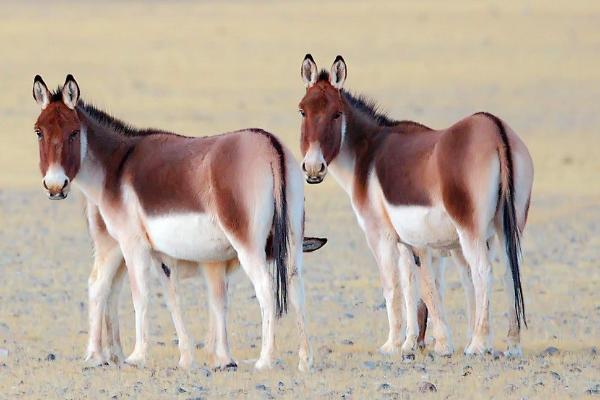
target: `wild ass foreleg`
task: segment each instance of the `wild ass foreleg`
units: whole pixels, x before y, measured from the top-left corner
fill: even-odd
[[[119,299],[124,280],[126,267],[123,260],[122,261],[113,279],[107,306],[105,310],[105,318],[107,338],[107,347],[106,352],[111,362],[118,364],[125,359],[122,349],[120,338],[119,318],[118,313],[119,303]]]
[[[367,233],[367,241],[376,259],[380,274],[380,279],[386,304],[386,308],[389,326],[388,337],[385,343],[380,347],[379,351],[384,354],[393,354],[399,352],[402,344],[401,331],[402,320],[401,315],[401,294],[399,284],[399,273],[398,264],[400,255],[398,250],[396,237],[383,237],[374,230]]]
[[[230,353],[226,328],[228,299],[227,298],[227,263],[211,263],[204,265],[204,272],[207,284],[209,299],[209,314],[210,320],[209,327],[210,343],[207,343],[207,349],[209,353],[209,362],[213,368],[222,369],[236,368],[237,366]]]
[[[180,352],[180,358],[178,366],[183,369],[190,369],[193,364],[193,341],[190,337],[186,329],[181,310],[179,291],[179,269],[174,261],[170,261],[171,267],[161,262],[158,272],[162,286],[166,294],[167,305],[171,315],[178,339],[178,345]]]
[[[111,288],[114,278],[123,259],[120,249],[116,241],[107,237],[100,240],[94,240],[94,265],[88,281],[89,309],[89,338],[86,357],[86,362],[98,365],[105,363],[107,360],[102,350],[102,324],[107,305],[107,301],[111,292]]]
[[[296,314],[296,320],[299,338],[299,349],[298,353],[299,359],[298,369],[303,372],[310,370],[313,360],[312,354],[306,329],[306,318],[305,299],[304,286],[302,274],[302,266],[303,256],[300,248],[298,248],[295,258],[295,262],[290,277],[290,298]]]
[[[467,343],[470,343],[474,327],[475,309],[475,298],[472,274],[471,269],[464,257],[462,251],[460,249],[451,251],[451,255],[455,265],[458,270],[462,286],[465,294],[467,323]]]
[[[444,356],[450,356],[453,352],[453,348],[450,336],[450,330],[446,320],[442,297],[439,288],[439,282],[436,278],[436,273],[432,264],[431,250],[423,250],[418,253],[420,260],[420,280],[421,296],[427,307],[433,323],[433,336],[435,340],[434,351],[438,354]]]
[[[400,271],[400,278],[404,300],[406,316],[406,337],[401,349],[402,355],[409,358],[413,357],[417,346],[417,341],[419,329],[417,315],[417,305],[419,298],[419,293],[418,286],[416,282],[417,268],[412,250],[402,243],[398,243],[397,246],[399,250],[399,260],[398,267]]]

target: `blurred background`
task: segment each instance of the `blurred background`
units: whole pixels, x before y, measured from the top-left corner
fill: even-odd
[[[313,55],[319,67],[329,68],[337,54],[343,55],[348,65],[347,89],[373,97],[394,118],[415,120],[435,128],[445,128],[465,116],[484,109],[501,117],[526,141],[535,162],[535,179],[529,225],[525,238],[524,284],[530,327],[523,335],[527,368],[500,368],[499,376],[486,379],[495,366],[486,361],[467,361],[459,354],[465,344],[464,298],[453,267],[449,269],[448,308],[458,353],[452,360],[419,360],[419,367],[403,366],[373,353],[386,340],[387,324],[377,269],[354,218],[348,198],[332,179],[306,189],[307,233],[330,238],[325,249],[306,258],[307,299],[318,377],[300,381],[299,390],[316,390],[321,396],[338,398],[345,392],[364,397],[385,380],[399,394],[402,384],[410,394],[424,375],[449,396],[460,397],[467,387],[488,395],[504,392],[509,383],[527,395],[581,393],[598,378],[599,360],[590,349],[600,343],[600,309],[598,302],[600,241],[600,1],[410,2],[91,2],[4,1],[0,4],[0,268],[4,282],[0,289],[0,347],[9,350],[6,375],[0,369],[0,381],[12,395],[81,396],[80,389],[133,394],[130,384],[140,381],[154,394],[162,384],[168,394],[189,383],[180,372],[170,375],[163,370],[176,364],[177,348],[170,342],[173,331],[167,311],[158,307],[152,310],[155,341],[151,355],[160,378],[152,384],[147,371],[92,371],[71,379],[59,371],[80,371],[86,336],[87,280],[91,265],[91,249],[77,194],[62,202],[48,202],[42,190],[36,138],[32,128],[39,111],[31,95],[34,74],[41,74],[49,87],[57,87],[72,72],[80,85],[82,97],[137,127],[156,127],[188,135],[208,135],[255,126],[276,133],[299,158],[299,118],[297,105],[304,91],[299,68],[306,52]],[[259,310],[245,275],[237,274],[232,292],[231,341],[238,360],[258,356]],[[203,282],[185,282],[188,322],[196,338],[204,335],[206,317]],[[234,383],[217,374],[209,384],[228,383],[211,393],[255,393],[256,376],[245,366]],[[494,311],[495,346],[502,349],[506,326],[501,280],[495,280]],[[295,362],[295,332],[289,318],[282,323],[279,348],[290,375]],[[130,349],[133,332],[131,301],[125,295],[121,314],[126,352]],[[535,357],[549,345],[563,351],[557,361],[540,361]],[[559,372],[562,380],[551,379],[538,387],[534,370],[549,372],[549,368]],[[57,370],[49,371],[44,360],[48,351],[57,354]],[[485,374],[461,375],[466,363],[481,367]],[[277,370],[265,378],[291,385]],[[6,381],[31,376],[20,388]],[[363,368],[374,358],[377,368]],[[197,360],[205,361],[205,354],[198,351]],[[365,379],[354,380],[358,369]]]

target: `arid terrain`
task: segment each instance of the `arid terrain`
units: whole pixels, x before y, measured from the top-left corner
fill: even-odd
[[[311,2],[278,3],[221,2],[125,3],[6,1],[0,5],[0,308],[0,399],[167,398],[383,398],[580,398],[600,393],[600,2],[587,1],[473,3],[462,1],[445,3]],[[208,135],[248,127],[262,127],[278,135],[299,156],[298,102],[304,90],[299,73],[306,52],[312,53],[320,67],[329,67],[337,54],[342,54],[348,65],[347,88],[374,97],[394,118],[416,120],[436,128],[446,127],[466,115],[485,109],[506,120],[528,145],[535,163],[535,179],[529,223],[523,239],[524,257],[522,273],[529,328],[522,332],[524,357],[514,360],[493,357],[469,358],[463,356],[466,326],[463,292],[453,266],[448,267],[447,307],[457,353],[448,359],[422,353],[411,363],[376,353],[388,332],[377,268],[343,192],[330,177],[322,185],[306,187],[307,233],[330,238],[325,248],[305,257],[308,317],[315,362],[312,373],[297,373],[295,326],[291,317],[283,318],[277,329],[278,364],[271,372],[255,372],[246,361],[258,357],[260,342],[260,311],[249,281],[241,271],[232,278],[230,301],[229,331],[233,354],[240,364],[236,372],[214,372],[205,367],[206,355],[202,348],[207,324],[206,291],[201,277],[183,282],[185,319],[198,344],[195,356],[199,367],[189,373],[176,369],[178,355],[174,329],[158,285],[154,281],[151,308],[151,349],[146,369],[113,366],[90,368],[83,362],[87,333],[87,279],[92,265],[92,250],[83,215],[82,196],[76,192],[65,201],[49,202],[41,188],[37,144],[32,128],[39,111],[30,93],[34,74],[41,74],[52,88],[72,72],[79,83],[83,98],[140,127],[154,126],[190,135]],[[495,348],[502,351],[507,325],[500,264],[494,264],[493,321]],[[120,315],[125,352],[132,351],[134,331],[131,298],[128,288],[122,292]]]

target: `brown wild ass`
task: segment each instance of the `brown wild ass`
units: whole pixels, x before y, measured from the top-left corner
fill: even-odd
[[[136,340],[134,350],[125,362],[136,365],[144,365],[148,345],[148,271],[158,271],[164,285],[173,289],[171,270],[161,264],[172,265],[178,260],[212,264],[223,274],[228,265],[238,260],[254,286],[261,309],[262,323],[262,347],[255,369],[270,368],[273,358],[275,317],[287,312],[288,289],[296,314],[300,339],[299,368],[304,371],[311,366],[311,352],[305,328],[304,292],[302,276],[302,247],[304,207],[302,174],[292,155],[272,134],[258,129],[244,130],[212,137],[192,138],[155,130],[136,130],[81,100],[79,88],[73,77],[68,75],[62,88],[51,94],[40,76],[34,78],[33,95],[42,110],[35,124],[40,150],[40,168],[43,175],[43,185],[51,199],[65,199],[74,181],[88,200],[88,220],[97,220],[96,226],[104,226],[112,241],[105,245],[113,249],[105,252],[112,270],[119,270],[121,253],[128,272],[135,311]],[[185,331],[176,290],[167,290],[167,298],[179,340],[183,366],[189,366],[192,345]],[[225,318],[221,309],[220,320],[216,321],[217,349],[226,349],[218,364],[225,367],[234,363],[225,345]],[[274,271],[269,274],[268,255],[273,259]],[[103,267],[102,272],[110,275],[115,273]]]
[[[497,235],[501,249],[501,258],[506,266],[505,283],[510,302],[508,340],[508,355],[520,354],[520,320],[526,323],[519,268],[520,258],[520,237],[526,222],[533,177],[533,164],[526,146],[508,125],[493,115],[479,112],[462,120],[447,129],[435,130],[411,121],[395,121],[378,112],[374,104],[343,89],[347,73],[346,65],[341,55],[336,58],[330,72],[318,70],[312,57],[307,54],[300,69],[307,91],[298,106],[302,115],[301,148],[304,158],[302,165],[308,183],[321,183],[329,170],[350,197],[356,216],[379,265],[388,312],[390,332],[382,351],[393,351],[399,340],[399,294],[396,275],[398,268],[406,309],[407,331],[401,351],[410,355],[416,346],[418,288],[415,282],[416,274],[421,274],[421,292],[432,317],[436,351],[442,354],[450,354],[452,349],[442,304],[431,268],[431,253],[451,251],[459,265],[469,265],[474,287],[475,308],[472,337],[465,350],[465,354],[480,354],[491,350],[489,315],[492,276],[490,254],[491,240]],[[416,267],[412,252],[422,256],[420,272]]]

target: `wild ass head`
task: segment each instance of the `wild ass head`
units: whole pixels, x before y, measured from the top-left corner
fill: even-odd
[[[67,75],[64,85],[54,93],[50,92],[40,76],[36,74],[33,85],[33,97],[41,108],[41,112],[36,121],[34,128],[39,143],[40,169],[43,176],[42,184],[51,200],[58,200],[66,198],[69,192],[71,182],[78,173],[85,150],[85,146],[82,146],[81,131],[81,123],[75,109],[79,98],[79,88],[72,75]]]
[[[317,66],[311,55],[307,54],[302,64],[301,75],[306,87],[306,92],[299,105],[299,110],[302,116],[301,135],[301,150],[304,157],[302,166],[307,182],[313,184],[322,182],[327,173],[327,166],[339,153],[345,132],[346,126],[341,90],[347,75],[346,65],[343,58],[338,55],[333,63],[330,73],[324,70],[318,72]]]

